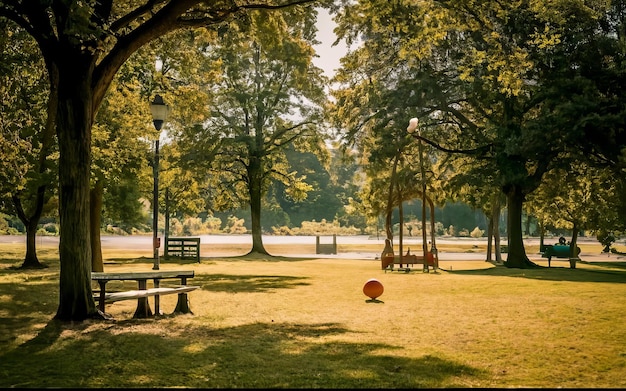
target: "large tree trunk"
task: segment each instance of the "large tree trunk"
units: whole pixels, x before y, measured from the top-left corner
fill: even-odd
[[[262,166],[260,158],[256,157],[253,157],[248,168],[249,181],[249,190],[251,213],[252,246],[250,253],[257,253],[267,255],[269,254],[264,247],[262,239],[261,213],[262,191]]]
[[[510,268],[529,268],[538,266],[529,260],[525,252],[522,233],[522,214],[524,195],[522,188],[517,185],[510,185],[506,190],[508,214],[507,222],[508,240],[508,252],[507,261],[503,263]]]
[[[97,181],[93,188],[90,191],[90,233],[92,258],[91,263],[92,271],[99,272],[104,272],[100,233],[101,223],[101,216],[103,201],[103,194],[104,190],[102,181]]]
[[[55,318],[62,320],[81,320],[99,315],[94,301],[91,286],[91,255],[89,195],[90,184],[91,138],[91,131],[93,116],[93,93],[91,87],[92,63],[88,54],[82,54],[68,50],[58,55],[59,85],[58,95],[57,132],[59,147],[59,196],[60,238],[59,248],[60,264],[60,280],[59,305]]]
[[[26,253],[24,262],[20,268],[40,268],[45,267],[39,261],[37,256],[36,249],[36,236],[38,224],[39,219],[31,218],[25,226],[27,235],[26,248]]]

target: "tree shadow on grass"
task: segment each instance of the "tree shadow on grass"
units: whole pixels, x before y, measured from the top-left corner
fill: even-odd
[[[610,269],[613,264],[608,262],[608,268],[582,268],[572,269],[568,267],[544,267],[540,266],[535,268],[525,269],[508,268],[504,266],[498,265],[494,267],[482,269],[464,270],[441,270],[447,273],[461,275],[476,275],[523,278],[551,281],[593,282],[622,283],[626,283],[626,271]],[[583,261],[579,263],[584,263],[599,266],[596,262],[591,263]]]
[[[414,357],[392,354],[394,350],[402,351],[404,347],[378,343],[350,342],[348,336],[352,332],[338,324],[256,323],[218,329],[195,321],[178,326],[176,322],[160,322],[156,331],[153,322],[130,320],[113,324],[102,323],[80,324],[72,330],[69,326],[49,325],[33,340],[23,344],[11,352],[0,354],[0,369],[5,387],[165,387],[220,388],[423,388],[460,387],[467,384],[487,383],[492,374],[448,358],[429,355]]]
[[[244,292],[248,293],[255,292],[264,292],[279,289],[292,289],[301,286],[310,285],[305,281],[308,277],[283,276],[261,275],[241,275],[219,274],[197,274],[193,279],[191,284],[201,286],[203,290],[215,292]]]

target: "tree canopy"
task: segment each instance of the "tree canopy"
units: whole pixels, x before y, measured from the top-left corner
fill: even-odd
[[[91,265],[91,248],[89,234],[89,200],[92,130],[95,116],[113,79],[120,68],[133,53],[150,42],[174,30],[216,26],[229,19],[244,16],[248,11],[258,9],[278,9],[299,4],[313,3],[311,0],[297,0],[281,2],[252,1],[234,2],[229,0],[208,2],[196,0],[135,1],[131,2],[107,0],[75,1],[66,0],[38,1],[0,0],[0,15],[13,21],[28,32],[38,44],[46,66],[50,84],[50,100],[54,109],[48,112],[49,119],[56,127],[59,148],[60,246],[60,299],[56,318],[66,320],[79,320],[99,315],[92,296],[90,275]]]
[[[493,172],[493,184],[507,195],[509,247],[507,267],[533,267],[523,248],[521,224],[523,202],[540,184],[543,176],[566,153],[581,157],[594,157],[598,163],[612,161],[621,156],[624,145],[624,95],[614,93],[605,81],[623,78],[623,2],[519,1],[512,2],[460,0],[456,1],[369,1],[345,2],[338,15],[339,33],[349,41],[362,43],[343,60],[343,68],[335,79],[343,86],[335,90],[336,116],[342,126],[348,129],[346,140],[350,142],[366,137],[367,132],[399,116],[418,116],[425,132],[425,141],[443,152],[472,157],[475,164],[461,166],[453,175],[478,176]],[[597,137],[614,140],[617,147],[603,147]]]

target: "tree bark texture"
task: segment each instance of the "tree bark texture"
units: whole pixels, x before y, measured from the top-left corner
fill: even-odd
[[[45,190],[47,186],[40,186],[37,192],[35,210],[29,217],[25,212],[20,199],[16,194],[11,197],[16,211],[19,218],[26,228],[26,253],[24,261],[21,268],[42,268],[43,266],[38,259],[36,249],[36,235],[39,222],[43,210]]]
[[[264,247],[262,239],[261,212],[262,190],[262,175],[263,177],[261,158],[253,156],[251,157],[248,169],[249,183],[249,192],[251,212],[252,247],[251,253],[256,253],[269,255]]]
[[[501,194],[498,192],[493,198],[491,214],[491,221],[494,241],[495,257],[495,261],[498,263],[502,263],[501,248],[500,242],[501,242],[500,230],[499,226],[500,222],[501,203],[500,202]]]
[[[60,289],[59,306],[55,318],[62,320],[82,320],[98,314],[92,292],[90,275],[91,267],[90,212],[89,208],[91,131],[93,118],[93,94],[91,87],[92,62],[85,58],[85,54],[72,55],[72,50],[58,56],[59,82],[57,123],[57,133],[59,145],[59,189],[60,241],[59,245],[60,267]]]
[[[522,234],[522,215],[524,196],[522,188],[518,185],[511,185],[506,192],[508,213],[507,218],[508,246],[508,252],[507,261],[503,264],[510,268],[528,268],[538,266],[529,260],[525,252]]]
[[[90,227],[91,249],[92,256],[91,261],[92,272],[104,272],[100,233],[104,186],[102,181],[97,181],[94,186],[90,191]]]

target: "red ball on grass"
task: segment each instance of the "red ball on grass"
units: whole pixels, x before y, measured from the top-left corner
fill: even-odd
[[[363,287],[363,293],[367,296],[371,298],[373,300],[382,295],[384,291],[384,287],[381,282],[376,279],[369,279],[365,284]]]

